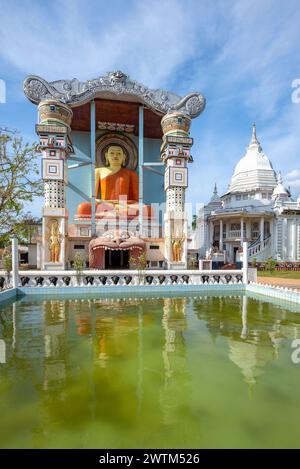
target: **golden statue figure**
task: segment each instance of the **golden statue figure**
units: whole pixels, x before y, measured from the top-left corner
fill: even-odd
[[[52,220],[49,225],[50,231],[50,235],[48,241],[49,241],[50,261],[50,262],[57,263],[59,262],[60,253],[61,237],[62,237],[60,233],[59,232],[59,225],[57,220]]]
[[[95,199],[114,201],[118,202],[120,197],[126,196],[129,202],[138,202],[138,176],[135,171],[125,168],[126,164],[126,156],[123,149],[119,146],[115,145],[110,145],[104,156],[107,166],[103,167],[97,168],[95,172]]]
[[[96,215],[100,218],[109,212],[114,212],[116,216],[120,216],[121,212],[127,213],[127,209],[130,208],[131,215],[135,217],[138,213],[138,204],[139,192],[138,175],[134,170],[126,169],[126,154],[122,147],[118,145],[110,145],[104,155],[106,166],[96,168],[95,173],[95,185]],[[80,218],[91,217],[91,203],[85,202],[78,206],[77,214]],[[144,206],[144,210],[148,211],[148,207]]]
[[[177,237],[172,239],[172,253],[173,261],[176,262],[180,262],[182,258],[182,252],[183,244],[185,237],[179,238]]]

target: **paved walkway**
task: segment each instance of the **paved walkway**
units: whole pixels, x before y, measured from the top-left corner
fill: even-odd
[[[258,283],[267,284],[286,287],[299,290],[300,292],[300,279],[279,278],[275,277],[259,277],[258,275],[257,280]]]

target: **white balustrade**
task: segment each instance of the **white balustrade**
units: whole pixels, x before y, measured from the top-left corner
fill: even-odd
[[[241,237],[241,230],[229,230],[228,235],[228,239],[240,239]],[[243,237],[246,238],[246,232],[244,229],[243,233]]]
[[[267,249],[271,246],[271,236],[269,236],[269,237],[258,243],[248,249],[248,253],[249,257],[252,257],[263,251]]]
[[[228,285],[232,284],[243,283],[243,274],[242,270],[205,270],[201,271],[189,270],[176,271],[160,270],[150,270],[141,272],[134,270],[126,270],[117,272],[105,270],[86,270],[77,278],[76,271],[38,271],[28,270],[19,272],[18,288],[42,288],[49,287],[54,288],[67,287],[76,287],[80,288],[85,287],[100,287],[131,286],[142,286],[199,285],[219,285],[223,284]]]

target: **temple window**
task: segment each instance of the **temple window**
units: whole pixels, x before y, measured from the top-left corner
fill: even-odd
[[[236,199],[237,201],[241,200],[241,195],[236,195]]]
[[[85,227],[80,227],[79,233],[80,231],[80,236],[89,236],[89,228]],[[106,229],[108,228],[107,226]]]

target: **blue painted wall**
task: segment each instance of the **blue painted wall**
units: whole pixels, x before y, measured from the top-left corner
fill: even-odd
[[[163,176],[156,174],[146,169],[144,171],[144,203],[149,205],[152,203],[164,203],[165,197]],[[68,181],[75,186],[80,191],[86,194],[90,197],[91,193],[91,165],[85,166],[68,170]],[[72,131],[72,140],[75,153],[75,156],[90,162],[90,133],[86,132]],[[144,138],[144,162],[160,162],[160,153],[161,139]],[[77,210],[77,206],[86,200],[81,195],[77,193],[68,186],[66,195],[67,199],[67,206],[69,210],[69,223],[72,223]],[[132,139],[138,149],[138,137],[128,134],[125,135]],[[162,166],[160,167],[155,167],[155,169],[163,173],[165,168]],[[77,164],[69,159],[68,166]],[[97,132],[96,137],[99,137],[103,133]]]

